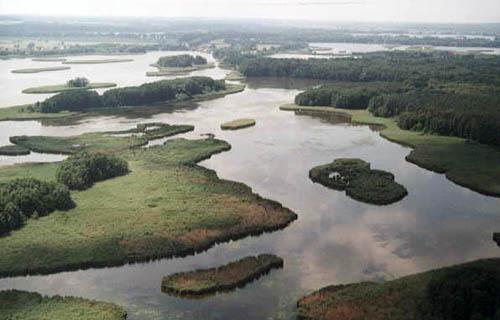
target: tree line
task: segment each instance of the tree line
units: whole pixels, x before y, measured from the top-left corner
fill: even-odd
[[[208,77],[192,77],[170,80],[164,80],[148,83],[138,86],[111,89],[106,91],[100,96],[96,91],[88,90],[75,90],[63,92],[46,99],[42,102],[36,103],[35,108],[41,112],[80,111],[97,108],[110,108],[122,106],[133,106],[161,102],[190,99],[192,96],[207,93],[220,91],[226,88],[224,80],[214,80]]]

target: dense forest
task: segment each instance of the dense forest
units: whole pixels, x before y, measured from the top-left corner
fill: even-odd
[[[207,64],[207,60],[203,57],[198,55],[194,56],[187,54],[182,55],[168,56],[160,57],[157,62],[157,65],[161,67],[181,67],[179,68],[190,67],[196,65],[202,65]]]
[[[163,80],[144,84],[139,86],[119,88],[113,89],[106,91],[101,95],[94,91],[82,90],[75,90],[60,93],[43,101],[36,104],[34,108],[46,113],[50,112],[71,111],[79,111],[90,109],[106,107],[110,108],[122,106],[133,106],[159,102],[165,102],[175,100],[185,100],[190,98],[195,95],[220,91],[226,89],[224,80],[214,80],[208,77],[191,77],[169,80]]]
[[[332,83],[307,90],[296,97],[295,104],[307,106],[331,106],[350,109],[369,109],[375,116],[390,117],[398,117],[398,125],[404,129],[414,130],[461,137],[478,141],[487,144],[500,145],[500,57],[483,55],[457,55],[445,52],[418,53],[414,52],[381,52],[365,54],[358,58],[336,59],[276,59],[258,55],[243,54],[228,50],[222,54],[224,61],[236,67],[246,76],[304,78],[332,81]]]

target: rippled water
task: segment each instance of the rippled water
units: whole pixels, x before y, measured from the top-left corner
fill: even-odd
[[[197,139],[203,133],[212,133],[232,144],[232,150],[218,155],[200,164],[217,171],[219,177],[246,183],[262,196],[276,200],[295,211],[300,217],[285,230],[218,245],[203,253],[188,257],[108,268],[59,273],[53,275],[9,278],[0,280],[0,289],[15,288],[49,294],[72,295],[119,303],[129,311],[129,319],[287,319],[295,317],[295,303],[300,296],[326,285],[365,280],[389,279],[434,268],[485,257],[498,256],[499,249],[491,239],[492,232],[500,230],[500,199],[484,196],[453,184],[443,176],[420,168],[403,160],[411,149],[387,141],[366,126],[353,126],[330,119],[299,115],[278,110],[279,105],[291,102],[304,83],[252,80],[244,92],[201,103],[195,108],[154,115],[146,121],[162,121],[174,124],[186,123],[196,125],[195,131],[184,136]],[[276,270],[241,289],[199,300],[189,300],[165,295],[160,289],[162,277],[174,272],[217,266],[242,257],[261,253],[273,253],[285,259],[284,269]],[[409,195],[400,202],[387,206],[377,206],[360,203],[339,192],[312,183],[308,177],[308,169],[340,157],[358,157],[370,162],[372,167],[394,172],[397,181],[408,188]],[[67,135],[90,131],[124,129],[147,120],[99,116],[71,126],[43,126],[36,122],[17,123],[13,122],[0,123],[1,139],[14,134],[38,134]],[[220,123],[240,117],[256,118],[257,126],[237,131],[220,131]],[[220,68],[208,72],[225,73]]]

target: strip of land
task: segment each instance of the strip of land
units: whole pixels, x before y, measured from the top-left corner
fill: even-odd
[[[273,201],[264,199],[255,194],[244,184],[219,179],[214,171],[195,165],[196,163],[213,155],[231,149],[227,142],[211,138],[196,140],[174,139],[161,146],[120,150],[113,153],[128,162],[130,171],[127,175],[95,183],[91,188],[84,191],[72,191],[71,196],[77,207],[67,211],[56,211],[47,216],[36,219],[29,219],[23,227],[0,239],[0,277],[33,274],[44,274],[91,267],[115,266],[138,261],[186,255],[205,250],[217,243],[284,228],[296,218],[296,214]],[[21,177],[31,177],[42,180],[54,180],[59,163],[29,164],[0,167],[0,182]]]
[[[56,296],[52,297],[43,296],[37,293],[14,290],[7,290],[5,291],[0,291],[0,319],[5,320],[21,319],[26,320],[38,320],[42,319],[59,320],[123,320],[127,318],[127,314],[124,309],[114,304],[89,300],[80,298]]]
[[[29,88],[23,90],[22,93],[29,94],[38,94],[53,93],[57,93],[65,91],[79,90],[88,89],[92,89],[107,88],[116,87],[116,83],[97,82],[93,82],[84,87],[76,87],[68,86],[67,84],[53,85],[42,86]]]
[[[308,107],[291,104],[281,106],[280,110],[302,112],[327,113],[339,115],[354,123],[381,126],[385,128],[380,132],[381,136],[393,142],[413,148],[406,160],[426,169],[439,173],[444,173],[448,179],[457,184],[486,195],[500,197],[500,151],[496,147],[473,142],[462,138],[427,134],[420,132],[400,129],[393,118],[374,117],[368,110],[351,110],[327,107]]]
[[[375,320],[392,319],[396,320],[417,319],[493,319],[500,309],[498,298],[500,294],[500,259],[484,259],[460,265],[434,270],[381,283],[365,282],[343,285],[337,285],[326,287],[302,298],[298,302],[298,319],[306,320],[325,320],[348,319],[352,320],[371,319]]]
[[[275,268],[283,268],[283,260],[277,256],[266,254],[261,255],[248,257],[230,263],[220,267],[184,272],[173,274],[163,278],[162,283],[162,291],[166,293],[183,297],[200,297],[220,292],[233,290],[238,287],[242,287],[270,271]]]
[[[42,57],[38,58],[33,58],[32,61],[43,62],[63,62],[67,60],[66,58],[50,57]]]
[[[176,107],[185,105],[189,102],[196,102],[216,99],[227,95],[241,92],[245,89],[245,85],[234,84],[236,85],[226,85],[226,89],[220,91],[201,94],[192,96],[191,99],[183,101],[175,101],[162,103],[160,108],[158,103],[153,105],[135,106],[128,106],[108,108],[98,108],[77,112],[64,111],[47,113],[36,111],[33,105],[31,104],[0,108],[0,121],[19,121],[42,120],[70,120],[74,119],[79,120],[90,117],[102,115],[128,116],[134,112],[139,107],[142,115],[150,109],[155,109],[154,114],[162,113],[171,110]]]
[[[116,58],[118,59],[103,59],[83,60],[68,60],[61,62],[64,64],[99,64],[116,63],[131,62],[135,60],[131,59],[122,59]]]
[[[46,72],[53,71],[57,71],[66,70],[70,69],[70,67],[64,66],[57,66],[53,67],[49,67],[35,68],[31,68],[17,69],[10,71],[13,73],[27,74],[34,73]]]

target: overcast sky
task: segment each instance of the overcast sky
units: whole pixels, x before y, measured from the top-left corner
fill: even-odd
[[[173,17],[262,18],[319,20],[332,21],[372,21],[419,22],[500,22],[500,0],[140,0],[26,0],[0,0],[0,14],[7,14],[102,16],[142,16]]]

